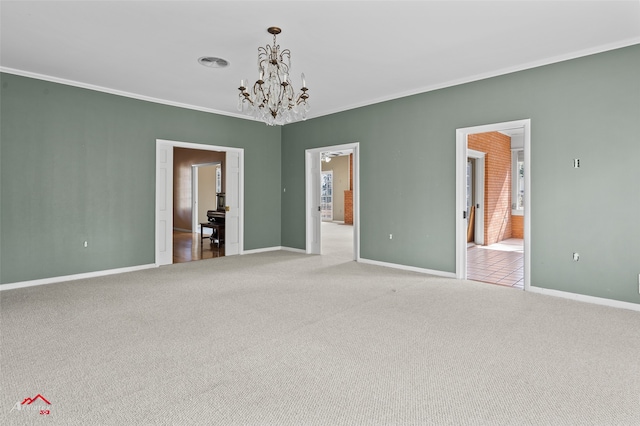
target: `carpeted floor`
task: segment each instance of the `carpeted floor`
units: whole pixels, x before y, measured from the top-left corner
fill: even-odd
[[[0,424],[119,425],[158,424],[185,425],[472,425],[556,424],[640,425],[640,316],[638,312],[592,305],[481,283],[453,280],[347,261],[338,256],[312,256],[281,251],[200,261],[105,277],[0,292],[2,394],[0,400]],[[37,398],[31,411],[19,403],[40,394],[50,405]]]

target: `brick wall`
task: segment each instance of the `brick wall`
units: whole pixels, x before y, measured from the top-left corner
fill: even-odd
[[[344,190],[344,224],[353,224],[353,154],[349,154],[349,190]]]
[[[511,196],[511,137],[497,132],[490,132],[480,134],[468,135],[468,148],[486,153],[485,160],[485,185],[484,240],[486,246],[512,237]]]
[[[511,219],[512,223],[512,238],[517,238],[524,239],[524,216],[518,216],[514,215]]]
[[[344,224],[353,224],[353,191],[349,190],[344,190]]]

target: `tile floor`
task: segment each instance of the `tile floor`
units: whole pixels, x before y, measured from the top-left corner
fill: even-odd
[[[523,239],[508,239],[489,246],[477,246],[473,245],[467,248],[467,278],[471,280],[486,282],[523,289],[524,287],[523,272],[524,268]]]

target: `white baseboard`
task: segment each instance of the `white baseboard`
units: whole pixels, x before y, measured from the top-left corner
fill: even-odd
[[[279,250],[295,252],[304,254],[305,252],[304,250],[286,247],[280,246],[274,246],[272,247],[262,248],[242,251],[242,254],[252,254],[265,252],[276,251],[281,251]]]
[[[529,292],[537,293],[547,295],[589,303],[637,311],[640,311],[640,304],[638,304],[610,299],[603,298],[556,290],[532,286],[529,286]]]
[[[443,277],[450,278],[456,278],[456,274],[454,273],[428,269],[415,267],[404,265],[392,263],[384,262],[361,258],[360,257],[357,261],[362,263],[404,270],[421,273]]]
[[[123,273],[130,272],[158,267],[156,264],[150,264],[146,265],[143,265],[99,271],[63,276],[27,281],[4,284],[0,284],[0,291],[9,290],[28,287],[42,285],[51,284],[82,279],[98,277]]]
[[[281,250],[293,252],[298,253],[306,254],[306,250],[302,249],[287,247],[285,246],[281,246],[280,248]]]
[[[270,247],[255,249],[248,250],[244,250],[242,253],[243,255],[248,254],[253,254],[266,252],[277,251],[281,250],[281,246],[273,246],[275,247]]]

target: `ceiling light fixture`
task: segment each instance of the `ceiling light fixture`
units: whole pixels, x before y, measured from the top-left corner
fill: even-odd
[[[280,125],[291,122],[299,118],[306,120],[306,114],[310,109],[304,72],[301,74],[302,86],[300,93],[295,94],[290,77],[291,59],[291,53],[289,49],[280,50],[280,46],[276,44],[276,35],[281,33],[281,29],[277,27],[269,27],[267,31],[273,35],[273,46],[258,47],[258,64],[259,78],[249,90],[244,86],[249,84],[249,80],[242,80],[239,88],[240,92],[238,100],[238,111],[244,111],[269,125]]]

